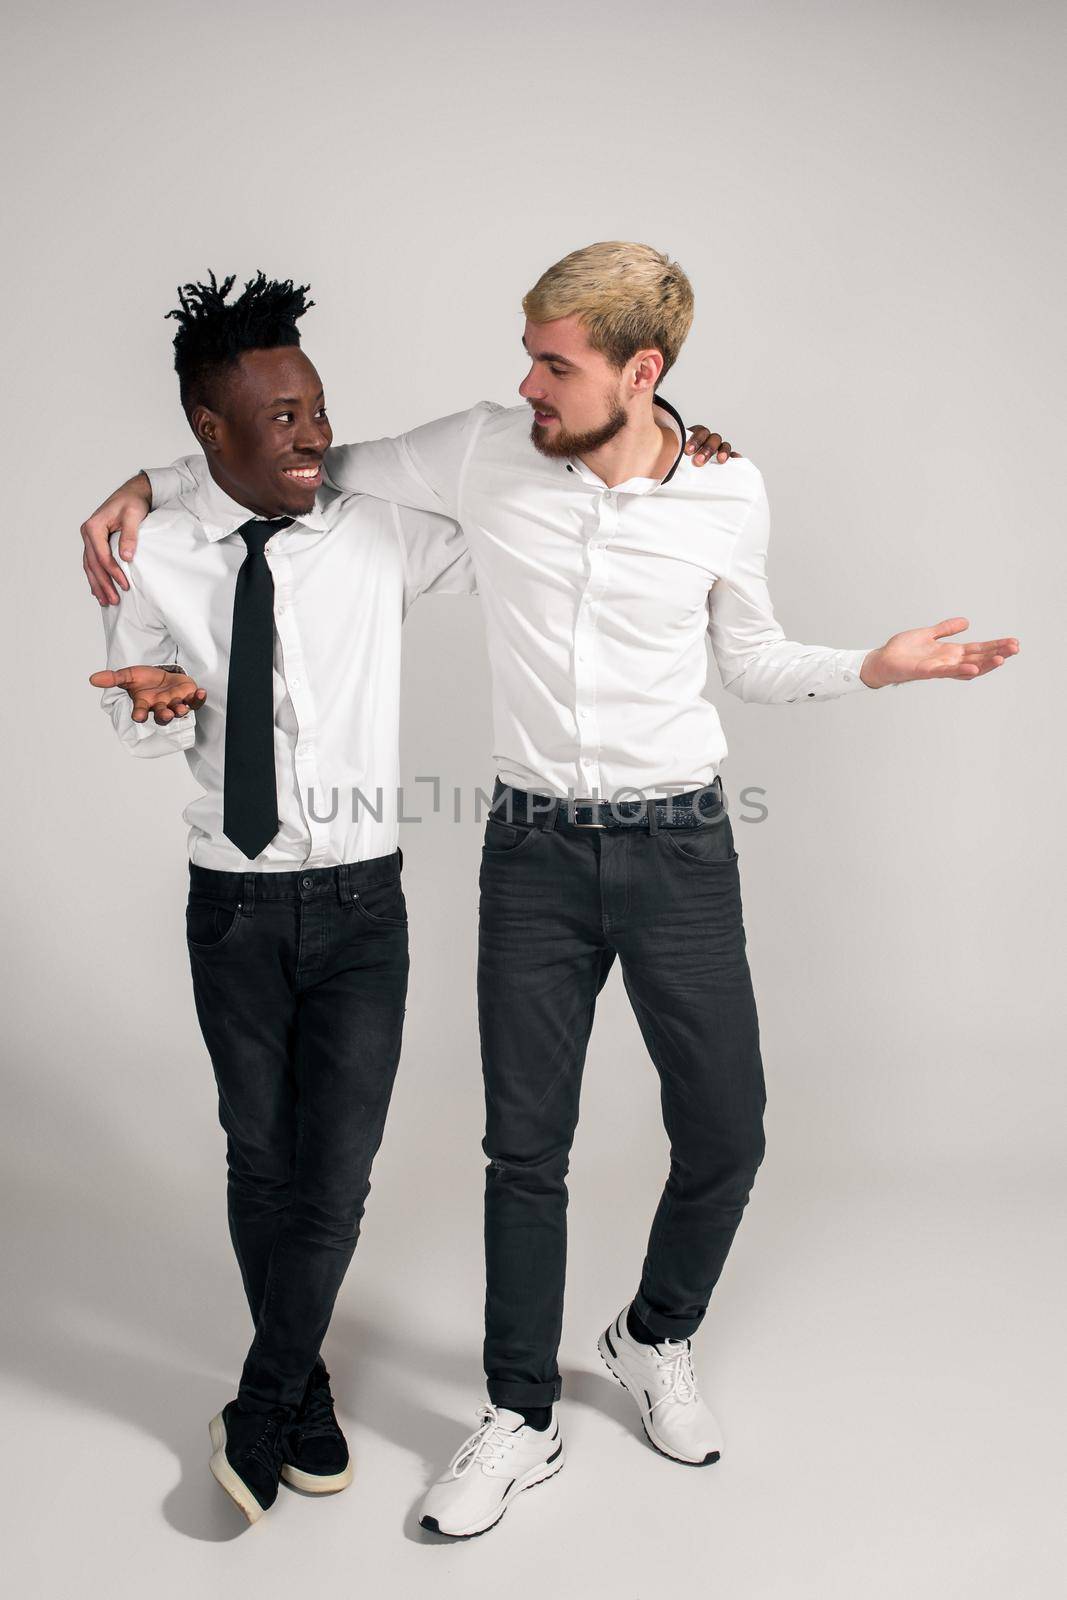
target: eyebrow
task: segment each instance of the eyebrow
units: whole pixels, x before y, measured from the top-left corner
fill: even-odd
[[[299,403],[299,397],[278,397],[266,403],[266,408],[272,408],[279,405],[295,405]],[[324,399],[324,391],[320,389],[314,398],[317,400]]]
[[[524,335],[521,340],[523,349],[534,359],[545,362],[553,362],[577,369],[576,364],[564,355],[549,351],[536,354],[530,351]]]

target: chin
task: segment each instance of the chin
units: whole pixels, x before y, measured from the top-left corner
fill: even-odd
[[[554,431],[535,422],[531,425],[531,440],[535,447],[542,455],[553,458],[571,455],[570,436],[563,429],[561,424]]]

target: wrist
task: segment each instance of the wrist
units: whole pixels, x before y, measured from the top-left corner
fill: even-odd
[[[860,669],[859,675],[862,682],[872,689],[877,689],[886,685],[890,680],[885,676],[882,664],[883,660],[881,647],[868,652],[865,657]]]
[[[134,477],[129,480],[126,487],[134,494],[143,499],[151,511],[153,501],[151,481],[146,471],[142,469]]]

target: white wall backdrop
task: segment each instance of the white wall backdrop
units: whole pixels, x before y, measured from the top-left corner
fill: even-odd
[[[3,1452],[21,1593],[186,1594],[336,1592],[339,1584],[431,1595],[528,1594],[657,1596],[717,1581],[748,1597],[1049,1595],[1061,1300],[1055,1236],[1063,1120],[1063,204],[1063,10],[1051,4],[753,3],[729,11],[614,4],[320,6],[90,3],[72,12],[49,1],[5,18],[6,627],[5,782],[4,1392],[18,1448]],[[602,996],[573,1163],[571,1285],[564,1351],[573,1438],[569,1471],[490,1539],[456,1550],[421,1542],[411,1507],[460,1440],[480,1391],[482,1121],[473,981],[479,825],[442,813],[403,830],[414,962],[404,1060],[361,1243],[331,1337],[330,1360],[359,1464],[354,1490],[323,1507],[287,1498],[266,1525],[241,1538],[205,1471],[206,1420],[231,1390],[248,1331],[223,1219],[224,1158],[183,943],[185,762],[132,763],[111,735],[86,676],[103,662],[101,622],[80,568],[79,521],[126,472],[187,449],[164,317],[180,280],[259,268],[313,284],[303,343],[323,372],[338,440],[395,431],[486,397],[510,402],[522,377],[520,297],[546,264],[580,244],[611,237],[644,239],[676,255],[695,282],[698,321],[666,394],[760,464],[772,498],[771,592],[791,638],[855,647],[960,613],[976,638],[1017,634],[1023,651],[994,676],[787,708],[743,707],[710,682],[730,739],[726,792],[760,786],[768,819],[736,826],[768,1081],[768,1157],[699,1346],[735,1451],[711,1474],[678,1475],[640,1446],[622,1402],[596,1374],[591,1340],[633,1287],[666,1158],[655,1081],[617,977]],[[474,599],[420,603],[407,623],[403,743],[406,781],[431,772],[469,796],[492,779],[486,652]]]

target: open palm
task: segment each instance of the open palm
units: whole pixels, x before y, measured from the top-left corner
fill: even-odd
[[[960,643],[950,642],[948,637],[969,628],[968,618],[953,617],[931,626],[905,630],[893,635],[885,644],[866,658],[861,673],[863,681],[874,687],[932,678],[954,678],[968,681],[997,668],[1020,649],[1016,638],[1004,638],[980,642]]]
[[[159,667],[139,665],[92,673],[89,679],[90,684],[100,688],[123,687],[133,700],[132,721],[142,723],[152,715],[158,724],[165,725],[199,707],[206,701],[207,691],[199,688],[193,679],[184,673],[169,672]]]

